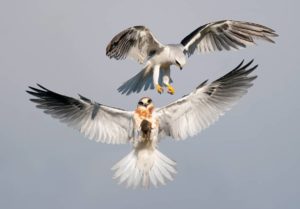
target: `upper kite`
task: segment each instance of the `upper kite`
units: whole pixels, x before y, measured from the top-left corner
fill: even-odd
[[[145,64],[143,70],[120,86],[118,89],[122,94],[139,93],[142,89],[146,90],[149,88],[154,89],[154,86],[158,92],[162,94],[164,86],[168,88],[168,93],[174,94],[174,88],[169,84],[173,81],[170,76],[170,65],[177,65],[181,70],[186,62],[186,57],[192,55],[196,50],[201,53],[234,49],[235,50],[256,44],[255,39],[261,39],[269,42],[274,43],[273,37],[279,36],[272,29],[262,25],[254,23],[230,20],[224,20],[210,23],[199,27],[182,39],[179,44],[169,44],[165,45],[159,42],[150,30],[144,26],[133,26],[119,33],[111,40],[106,49],[106,55],[111,58],[120,59],[124,59],[127,57],[133,58],[141,64]]]

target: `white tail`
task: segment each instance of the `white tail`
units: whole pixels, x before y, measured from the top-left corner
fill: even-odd
[[[131,152],[112,167],[112,170],[115,170],[114,179],[119,179],[119,184],[126,183],[127,187],[136,187],[140,185],[147,188],[151,184],[156,187],[160,185],[165,185],[167,181],[173,181],[173,176],[177,173],[175,167],[176,163],[170,159],[154,148],[155,149],[136,149]]]

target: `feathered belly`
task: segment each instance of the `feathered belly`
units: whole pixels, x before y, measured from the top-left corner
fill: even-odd
[[[160,65],[164,65],[166,64],[170,65],[171,63],[169,52],[169,50],[162,50],[161,52],[155,55],[149,60],[152,64],[156,65],[156,64]]]
[[[141,129],[141,137],[143,141],[150,141],[151,139],[150,140],[151,135],[152,123],[147,120],[143,120],[141,123],[140,127]]]
[[[168,181],[173,180],[173,177],[176,173],[175,162],[167,157],[161,153],[156,149],[158,126],[154,120],[150,120],[142,119],[139,126],[140,133],[139,138],[134,146],[134,150],[121,160],[112,168],[115,172],[114,178],[119,179],[120,183],[127,182],[127,186],[137,187],[135,186],[141,185],[144,187],[149,187],[150,184],[153,184],[154,186],[163,185]]]

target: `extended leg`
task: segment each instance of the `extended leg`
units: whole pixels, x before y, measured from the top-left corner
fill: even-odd
[[[158,93],[161,94],[163,92],[163,88],[159,85],[159,81],[160,67],[159,65],[155,65],[154,68],[153,75],[153,79],[154,85]]]
[[[163,82],[167,87],[168,89],[168,93],[173,95],[175,92],[174,88],[170,85],[170,68],[166,69],[164,69]]]

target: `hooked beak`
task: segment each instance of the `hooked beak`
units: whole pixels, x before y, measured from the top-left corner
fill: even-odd
[[[183,68],[178,62],[177,65],[181,71]]]
[[[182,67],[180,63],[176,60],[176,62],[175,60],[176,64],[180,69],[181,71],[183,67]]]

